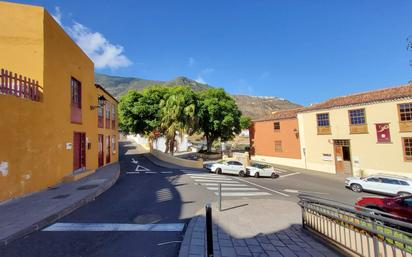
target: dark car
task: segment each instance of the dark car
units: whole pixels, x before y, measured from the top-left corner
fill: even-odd
[[[410,223],[412,222],[412,196],[406,196],[402,197],[363,197],[356,201],[356,206],[365,207],[369,209],[372,209],[387,213],[396,216],[398,220]],[[358,210],[361,208],[357,208]]]

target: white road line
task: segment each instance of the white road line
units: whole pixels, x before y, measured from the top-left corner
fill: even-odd
[[[156,245],[160,246],[168,244],[176,243],[180,243],[183,241],[171,241],[167,242],[159,243]]]
[[[104,231],[151,231],[178,232],[182,231],[184,227],[184,223],[155,224],[130,224],[108,223],[56,223],[42,230],[45,231]]]
[[[255,188],[248,187],[244,188],[234,188],[222,187],[222,191],[259,191],[259,189]],[[218,187],[205,187],[209,190],[213,191],[217,191],[218,189]]]
[[[286,194],[278,191],[274,190],[271,189],[260,185],[252,182],[250,182],[246,180],[239,178],[234,178],[239,180],[253,185],[264,189],[269,191],[272,192],[279,194],[286,197],[288,197],[290,196]]]
[[[154,174],[158,172],[149,171],[144,172],[147,174]]]
[[[135,171],[133,172],[126,172],[126,174],[140,174],[140,172],[136,171],[138,172]]]
[[[248,185],[242,184],[231,184],[221,183],[222,187],[248,187]],[[217,186],[220,184],[218,183],[197,183],[198,185],[207,186]]]
[[[140,165],[137,165],[135,171],[149,171],[151,170],[147,168]]]
[[[300,172],[296,172],[292,173],[284,175],[280,175],[280,178],[291,176],[300,174]]]
[[[170,174],[174,172],[172,171],[164,171],[160,173],[164,174]]]
[[[179,170],[182,172],[187,174],[196,173],[203,173],[203,171],[189,170]]]
[[[238,184],[241,182],[234,181],[230,180],[232,181],[219,181],[215,180],[203,179],[196,179],[195,182],[216,182],[229,183]]]
[[[291,189],[284,189],[283,191],[285,192],[298,194],[299,193],[304,193],[317,194],[328,195],[329,193],[320,192],[312,191],[303,191]]]
[[[190,177],[193,179],[206,179],[215,180],[228,181],[232,181],[232,179],[228,178],[211,177],[210,177]]]
[[[270,193],[264,192],[222,192],[222,196],[256,196],[271,195]],[[215,192],[215,195],[218,195],[218,192]]]

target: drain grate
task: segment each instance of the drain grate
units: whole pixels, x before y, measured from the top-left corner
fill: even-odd
[[[54,199],[63,199],[68,197],[69,196],[71,195],[69,194],[60,194],[62,195],[58,195],[51,198]]]
[[[160,215],[154,214],[146,214],[144,215],[140,215],[136,217],[133,221],[137,224],[153,224],[158,222],[161,221],[162,217]]]
[[[98,185],[90,184],[91,185],[86,185],[78,187],[77,190],[87,190],[92,189],[98,187]]]

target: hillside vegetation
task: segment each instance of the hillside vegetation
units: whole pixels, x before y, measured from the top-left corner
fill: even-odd
[[[200,83],[185,77],[178,77],[169,81],[145,80],[147,79],[125,77],[111,76],[103,74],[95,74],[95,81],[106,89],[110,93],[117,98],[131,89],[141,90],[152,85],[161,85],[171,87],[178,85],[190,86],[195,91],[203,90],[212,87],[209,85]],[[270,115],[272,111],[278,110],[295,108],[301,106],[284,99],[277,97],[262,97],[243,95],[232,95],[243,114],[252,118],[253,119],[259,119]]]

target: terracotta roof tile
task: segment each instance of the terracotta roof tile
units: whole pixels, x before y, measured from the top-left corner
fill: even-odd
[[[294,108],[296,109],[292,109],[280,110],[272,112],[272,114],[268,116],[261,119],[255,120],[253,121],[256,122],[267,121],[274,120],[285,119],[296,118],[297,116],[298,111],[300,111],[305,108]]]
[[[397,99],[408,97],[412,97],[412,84],[406,84],[400,86],[387,88],[366,92],[360,93],[344,96],[332,98],[323,102],[306,107],[301,110],[302,112],[323,109],[327,109],[337,107],[354,105],[359,104],[363,104],[382,101]]]

